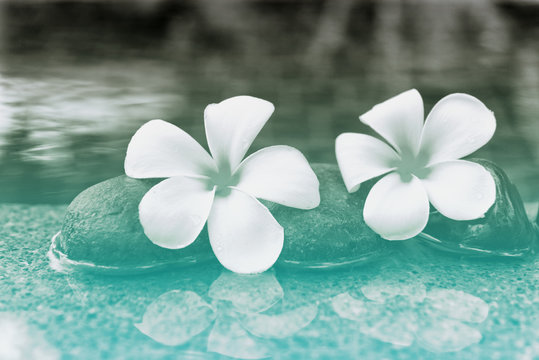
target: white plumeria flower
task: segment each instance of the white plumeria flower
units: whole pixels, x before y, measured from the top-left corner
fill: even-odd
[[[240,273],[256,273],[264,271],[273,265],[281,253],[284,237],[283,229],[267,209],[256,198],[263,199],[299,209],[312,209],[319,205],[320,200],[318,179],[305,158],[297,149],[287,146],[273,146],[262,149],[242,160],[254,139],[274,111],[274,105],[267,101],[249,96],[238,96],[207,106],[204,113],[205,130],[211,155],[188,134],[172,124],[159,120],[152,120],[141,127],[134,135],[128,147],[125,162],[125,173],[132,178],[169,178],[152,187],[141,201],[139,207],[139,217],[145,233],[152,242],[165,248],[178,249],[190,245],[197,237],[207,221],[210,241],[213,251],[222,265],[232,271]]]
[[[490,173],[479,164],[459,159],[476,151],[490,140],[497,126],[494,115],[481,101],[467,94],[451,94],[440,100],[434,107],[423,124],[424,112],[422,98],[417,90],[412,89],[375,106],[360,117],[361,121],[372,128],[385,139],[387,143],[368,135],[351,133],[340,134],[336,140],[336,156],[346,186],[349,192],[357,191],[361,183],[385,174],[370,190],[364,206],[363,214],[366,224],[386,240],[404,240],[419,234],[427,224],[429,216],[429,201],[442,215],[455,220],[470,220],[482,217],[494,203],[496,190],[494,181]]]

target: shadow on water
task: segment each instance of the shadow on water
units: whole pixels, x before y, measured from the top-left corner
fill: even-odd
[[[277,108],[272,120],[257,139],[252,150],[275,143],[289,144],[302,150],[312,162],[334,162],[334,138],[343,131],[369,131],[357,121],[357,116],[378,102],[414,86],[422,92],[428,110],[440,97],[452,92],[467,92],[479,97],[497,115],[498,129],[493,141],[476,155],[491,159],[506,169],[526,200],[537,201],[535,182],[537,177],[539,92],[539,22],[531,9],[524,18],[516,7],[489,1],[459,2],[420,1],[416,2],[382,1],[206,1],[138,1],[131,6],[108,2],[61,2],[3,1],[0,6],[0,202],[66,203],[86,187],[123,172],[123,159],[129,138],[139,126],[149,119],[162,118],[179,125],[198,140],[204,140],[202,115],[205,105],[239,94],[251,94],[273,101]]]

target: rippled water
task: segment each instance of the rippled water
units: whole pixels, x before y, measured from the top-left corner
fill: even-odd
[[[466,92],[477,96],[497,113],[498,129],[493,141],[477,155],[496,161],[504,167],[528,200],[538,200],[534,182],[538,175],[539,135],[539,18],[537,6],[520,9],[488,1],[456,2],[421,1],[412,3],[363,1],[292,2],[240,1],[135,2],[131,7],[124,4],[9,1],[0,5],[0,202],[66,203],[87,186],[123,172],[123,159],[130,136],[143,123],[154,118],[161,118],[179,125],[204,144],[202,111],[206,105],[239,94],[249,94],[271,100],[277,110],[250,150],[277,143],[296,146],[315,162],[334,162],[334,138],[343,131],[367,131],[356,118],[375,104],[408,88],[416,87],[423,93],[428,110],[440,97],[453,92]]]
[[[179,125],[204,145],[203,107],[238,94],[249,94],[272,101],[277,109],[250,151],[276,143],[296,146],[313,162],[334,162],[334,138],[343,131],[369,132],[356,118],[378,102],[414,86],[423,94],[427,109],[447,93],[464,92],[477,96],[496,113],[498,127],[494,139],[474,156],[491,159],[504,168],[534,212],[539,196],[539,6],[531,0],[526,7],[518,1],[258,1],[157,1],[114,2],[0,1],[0,359],[51,359],[246,358],[444,358],[533,359],[539,357],[539,280],[537,259],[477,261],[425,249],[415,239],[398,246],[392,256],[367,264],[334,271],[300,271],[279,267],[259,276],[244,277],[225,272],[215,263],[135,276],[109,276],[76,271],[61,273],[51,269],[46,255],[52,236],[61,228],[65,207],[78,192],[102,180],[122,174],[126,146],[135,129],[150,119],[161,118]]]

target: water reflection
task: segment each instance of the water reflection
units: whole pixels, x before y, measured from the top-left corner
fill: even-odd
[[[173,290],[161,295],[147,307],[140,324],[134,324],[142,333],[162,344],[176,346],[184,344],[205,330],[211,327],[207,343],[207,351],[237,358],[259,359],[270,357],[274,347],[268,340],[286,338],[292,336],[310,324],[317,316],[318,307],[316,303],[281,312],[276,305],[283,299],[284,293],[273,272],[247,276],[224,272],[211,285],[205,301],[202,296],[191,291]]]
[[[160,343],[171,346],[177,346],[185,343],[208,327],[215,319],[215,310],[197,294],[191,291],[172,290],[158,297],[152,304],[147,307],[142,319],[142,322],[135,325],[140,331]]]
[[[480,298],[460,290],[435,286],[426,286],[424,280],[411,271],[392,272],[388,267],[366,281],[359,280],[357,275],[335,274],[324,277],[325,281],[303,278],[296,283],[291,283],[291,278],[283,277],[289,291],[285,292],[273,272],[252,276],[239,275],[224,271],[210,286],[207,294],[181,290],[168,291],[153,301],[146,309],[141,322],[135,325],[143,334],[164,345],[175,346],[185,345],[199,335],[207,339],[205,350],[223,355],[238,358],[260,359],[277,355],[285,343],[306,344],[312,337],[319,342],[332,344],[346,339],[348,331],[396,346],[397,348],[408,347],[414,344],[431,352],[442,353],[459,351],[481,341],[482,337],[477,325],[485,321],[490,307]],[[344,288],[331,283],[344,275]],[[352,322],[356,326],[349,326],[341,320]],[[357,347],[370,346],[363,342]]]
[[[332,309],[341,317],[357,322],[359,331],[365,335],[397,346],[406,347],[412,345],[416,340],[421,347],[433,352],[452,352],[461,350],[480,341],[482,337],[480,331],[473,325],[482,323],[488,316],[489,306],[480,298],[459,290],[433,287],[427,290],[424,284],[412,273],[405,272],[388,279],[377,278],[360,287],[360,291],[353,296],[348,292],[340,294],[331,300]]]

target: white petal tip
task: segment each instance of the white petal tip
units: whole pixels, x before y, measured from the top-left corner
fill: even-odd
[[[275,109],[275,108],[274,104],[267,100],[248,95],[238,95],[224,100],[217,104],[210,104],[207,106],[218,105],[225,103],[235,103],[239,104],[243,103],[246,105],[250,105],[256,103],[266,106],[268,111],[270,111],[272,114]]]
[[[374,231],[377,232],[379,236],[385,240],[390,241],[403,241],[411,239],[415,237],[421,233],[426,226],[427,222],[425,222],[425,223],[420,230],[418,229],[412,232],[406,233],[402,233],[382,234],[383,233],[377,231],[373,228],[370,228]],[[370,227],[368,223],[367,225]]]
[[[414,176],[410,182],[402,182],[398,173],[390,173],[377,182],[370,191],[366,199],[363,212],[363,217],[366,224],[383,238],[387,240],[404,240],[412,238],[421,232],[427,224],[429,216],[429,200],[426,192],[420,180]]]
[[[311,200],[304,208],[304,210],[311,210],[318,207],[319,206],[321,202],[320,191],[320,185],[319,181],[313,170],[311,169],[313,179],[313,183],[316,183],[316,187],[315,185],[316,190],[312,192],[311,196]]]
[[[124,162],[124,167],[125,175],[131,178],[136,179],[146,179],[148,178],[137,174],[137,172],[135,168],[133,167],[131,162],[130,161],[128,162],[127,156]]]
[[[367,112],[363,114],[358,117],[361,123],[362,122],[364,124],[369,125],[369,114],[372,110],[372,109]]]
[[[279,223],[279,228],[275,231],[281,240],[280,250],[276,255],[271,262],[264,259],[265,264],[257,263],[259,264],[241,264],[237,263],[233,264],[220,261],[223,266],[228,270],[238,274],[245,275],[250,275],[259,274],[271,269],[278,259],[282,250],[284,242],[284,229]]]
[[[234,273],[241,275],[254,275],[266,272],[272,268],[276,261],[275,259],[275,262],[268,266],[266,266],[259,268],[243,268],[232,265],[233,266],[224,264],[221,261],[221,265],[228,270]]]
[[[345,186],[347,187],[347,191],[350,193],[354,193],[358,191],[361,185],[362,184],[356,184],[358,185],[349,186]]]
[[[376,107],[378,105],[376,105],[374,106],[366,112],[362,114],[358,117],[360,121],[364,124],[369,125],[372,112]]]
[[[318,195],[312,202],[312,203],[306,205],[303,209],[304,210],[311,210],[316,208],[320,205],[321,201],[319,194]]]
[[[208,104],[205,108],[204,113],[207,117],[207,112],[211,111],[212,108],[218,105],[217,103],[212,103]]]
[[[403,92],[390,98],[385,101],[378,104],[374,105],[371,109],[359,116],[359,120],[363,123],[370,126],[372,114],[378,116],[374,113],[388,105],[386,104],[393,102],[397,99],[405,99],[409,101],[416,100],[422,105],[422,98],[418,90],[414,88]]]
[[[391,241],[401,241],[408,240],[418,235],[419,234],[415,234],[415,235],[408,236],[396,235],[392,236],[388,236],[380,235],[384,240]]]
[[[491,207],[492,205],[485,211],[485,212],[478,215],[476,214],[467,216],[464,214],[461,216],[453,215],[447,216],[449,215],[443,215],[450,219],[452,220],[459,221],[471,221],[485,218],[486,214]]]
[[[172,250],[175,250],[182,249],[190,245],[192,243],[186,244],[173,244],[163,241],[155,240],[157,241],[152,240],[145,232],[145,234],[152,243],[160,247]]]
[[[208,222],[208,230],[211,246],[216,257],[221,264],[230,271],[241,274],[252,274],[264,272],[273,266],[281,254],[284,241],[284,229],[273,217],[268,209],[253,197],[239,190],[233,189],[227,197],[216,197]]]

